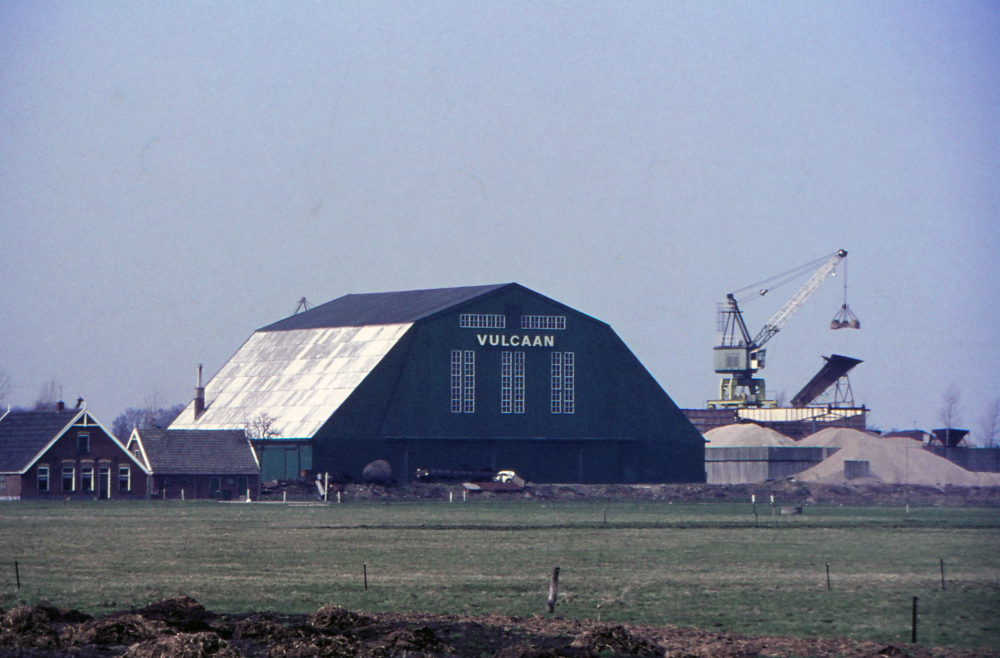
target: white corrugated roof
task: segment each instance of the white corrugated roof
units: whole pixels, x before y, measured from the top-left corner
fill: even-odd
[[[243,429],[245,422],[265,413],[276,419],[274,426],[283,438],[311,438],[407,331],[413,323],[398,324],[256,332],[205,387],[206,410],[197,420],[193,418],[193,401],[171,425],[169,429]]]

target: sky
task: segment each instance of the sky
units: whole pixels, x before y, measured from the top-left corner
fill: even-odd
[[[255,330],[293,313],[301,296],[315,305],[351,293],[517,282],[610,324],[680,407],[701,407],[718,393],[711,352],[716,340],[716,305],[726,294],[837,251],[848,250],[846,299],[863,329],[830,331],[829,322],[845,300],[843,265],[768,344],[767,391],[791,398],[834,352],[864,360],[850,376],[856,402],[871,408],[870,424],[884,430],[939,427],[944,395],[951,386],[961,392],[958,426],[974,429],[1000,393],[1000,3],[971,1],[581,2],[68,2],[0,0],[0,368],[11,384],[8,404],[32,405],[44,383],[56,380],[70,403],[81,397],[102,423],[153,398],[173,404],[191,400],[198,362],[212,376]],[[798,287],[793,283],[743,309],[754,334]]]

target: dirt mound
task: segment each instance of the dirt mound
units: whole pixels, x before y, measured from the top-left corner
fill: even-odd
[[[194,633],[211,630],[211,623],[217,615],[208,611],[200,604],[192,598],[184,596],[178,598],[162,600],[132,611],[135,614],[139,615],[148,620],[160,621],[170,627],[186,633]]]
[[[309,624],[318,630],[341,634],[354,628],[369,623],[367,618],[338,606],[326,606],[321,608],[309,618]]]
[[[0,622],[0,648],[7,649],[53,649],[60,646],[58,634],[52,625],[48,609],[43,606],[18,606],[4,614]]]
[[[181,634],[160,638],[139,643],[132,646],[123,654],[123,658],[239,658],[239,654],[231,649],[228,644],[213,633]]]
[[[616,656],[634,656],[638,658],[648,658],[663,656],[663,649],[640,636],[635,635],[622,626],[613,626],[587,632],[572,642],[571,646],[587,649],[589,654],[598,655],[605,655],[609,652]]]
[[[128,645],[153,639],[169,633],[169,627],[161,621],[149,620],[137,614],[127,613],[68,627],[62,634],[61,639],[64,644],[76,646],[88,644],[102,646]]]
[[[911,439],[878,437],[858,430],[839,428],[828,428],[803,439],[799,444],[805,446],[835,446],[841,449],[817,465],[795,476],[801,482],[818,482],[836,484],[848,483],[844,471],[844,461],[867,461],[869,465],[869,477],[861,481],[851,480],[853,484],[874,483],[911,484],[930,486],[991,487],[1000,486],[1000,474],[969,472],[946,459],[923,449],[920,443]]]
[[[101,620],[62,621],[80,615],[41,606],[14,608],[0,618],[0,653],[4,656],[79,658],[122,656],[129,658],[213,658],[259,657],[308,658],[321,657],[374,658],[488,656],[495,658],[599,658],[603,656],[747,658],[760,655],[812,656],[817,658],[899,656],[918,658],[984,658],[998,655],[985,649],[965,650],[909,645],[894,647],[856,640],[759,637],[668,627],[627,626],[593,621],[532,616],[528,617],[437,615],[422,613],[356,613],[329,605],[310,616],[263,613],[213,615],[191,599],[163,601],[143,609],[172,619],[175,624],[212,616],[214,631],[179,632],[162,620],[152,620],[134,611],[117,612]],[[72,645],[60,646],[57,634],[73,640]],[[158,636],[139,639],[140,635],[157,632]],[[230,639],[220,629],[231,629]]]
[[[773,446],[784,447],[789,447],[797,445],[792,439],[771,429],[762,427],[752,423],[742,423],[715,428],[704,434],[704,438],[708,441],[707,447],[769,447]]]

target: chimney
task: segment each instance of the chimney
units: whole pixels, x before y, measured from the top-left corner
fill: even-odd
[[[78,410],[80,409],[84,401],[83,397],[78,397],[75,408]]]
[[[202,364],[198,364],[197,369],[197,383],[194,401],[194,417],[196,421],[203,413],[205,409],[205,401],[204,394],[205,390],[202,384]]]
[[[65,402],[61,400],[58,400],[56,404],[56,411],[59,412],[63,412],[65,409]]]

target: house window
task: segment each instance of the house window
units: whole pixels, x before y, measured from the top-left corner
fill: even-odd
[[[62,469],[62,492],[71,492],[75,490],[75,468],[72,466],[64,466]]]
[[[521,317],[521,329],[552,330],[565,330],[566,326],[566,316],[525,315]]]
[[[119,484],[118,488],[119,492],[130,492],[130,467],[119,467],[119,473],[118,480]]]
[[[5,490],[6,486],[5,477],[5,475],[0,475],[0,491]]]
[[[78,454],[83,455],[89,454],[89,438],[90,438],[88,434],[78,434]]]
[[[551,356],[551,398],[550,411],[554,414],[575,414],[575,352],[553,352]]]
[[[460,314],[460,328],[505,328],[506,315],[498,314]]]
[[[451,413],[474,413],[475,409],[475,352],[470,350],[452,350],[451,355]]]
[[[37,488],[39,492],[49,492],[49,468],[46,466],[39,466],[37,469]]]
[[[83,466],[81,469],[81,491],[86,492],[94,492],[93,467],[89,466]]]

